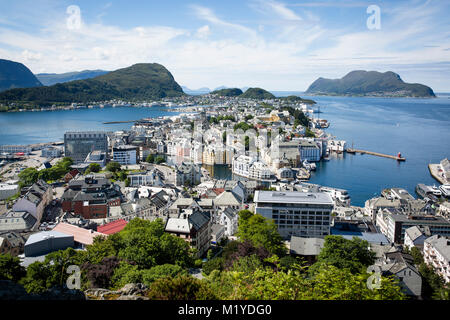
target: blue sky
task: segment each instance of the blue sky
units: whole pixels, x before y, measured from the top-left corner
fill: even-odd
[[[176,0],[154,1],[111,0],[102,1],[28,0],[12,1],[0,0],[0,58],[22,62],[35,73],[48,72],[58,73],[91,69],[113,70],[143,62],[159,62],[171,71],[178,83],[193,89],[204,87],[214,88],[223,85],[231,87],[258,86],[269,90],[304,91],[317,77],[338,78],[353,70],[395,71],[407,82],[428,84],[437,92],[450,92],[450,30],[449,26],[450,0],[384,1],[319,1],[305,0],[187,1]],[[366,10],[372,4],[380,8],[380,29],[368,29],[367,20],[374,14]],[[67,11],[69,6],[80,9],[79,20],[73,11]]]

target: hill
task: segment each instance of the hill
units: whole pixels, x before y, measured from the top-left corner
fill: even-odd
[[[319,78],[310,85],[306,93],[311,94],[336,95],[373,96],[398,97],[436,97],[431,88],[421,84],[411,84],[403,82],[399,75],[390,71],[383,73],[372,71],[364,71],[358,70],[349,73],[340,79],[331,79]]]
[[[36,74],[36,76],[41,83],[46,86],[50,86],[59,83],[63,83],[77,80],[81,80],[93,78],[107,73],[110,71],[98,70],[86,70],[78,72],[71,72],[59,74],[53,73],[46,73]]]
[[[95,101],[103,101],[115,99],[120,99],[129,101],[158,100],[165,97],[179,96],[184,95],[182,89],[174,79],[171,73],[164,66],[155,63],[151,64],[136,64],[130,67],[121,69],[90,79],[73,81],[46,87],[10,90],[0,93],[0,102],[7,103],[17,102],[43,106],[58,103],[69,103],[73,102],[84,103]]]
[[[244,93],[240,95],[241,98],[256,99],[260,99],[258,100],[265,99],[275,99],[276,97],[271,93],[263,89],[259,88],[249,88]]]
[[[243,94],[243,92],[241,89],[237,88],[226,88],[224,89],[216,90],[210,93],[212,94],[220,96],[224,96],[233,97],[239,96]]]
[[[21,63],[16,62],[8,60],[0,59],[0,92],[3,91],[16,88],[21,88],[38,87],[43,85],[35,76],[26,66]]]
[[[286,101],[292,103],[296,102],[299,103],[311,104],[315,104],[317,103],[313,100],[309,99],[304,99],[298,96],[292,95],[284,97],[279,97],[278,99]]]

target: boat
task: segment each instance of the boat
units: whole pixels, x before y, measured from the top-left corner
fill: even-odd
[[[444,184],[440,186],[439,187],[440,192],[441,190],[442,196],[443,196],[447,198],[450,198],[450,184]]]
[[[306,159],[305,159],[302,164],[305,169],[309,171],[314,170],[312,171],[316,170],[316,165],[315,163],[311,163]]]

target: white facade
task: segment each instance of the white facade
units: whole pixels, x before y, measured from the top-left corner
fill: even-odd
[[[423,254],[424,252],[424,261],[435,269],[435,271],[443,277],[446,283],[450,283],[450,238],[436,235],[425,240]]]
[[[137,164],[137,151],[136,147],[132,146],[118,146],[114,148],[113,149],[113,161],[117,162],[122,165],[132,165]]]
[[[311,141],[301,141],[299,145],[300,153],[300,157],[301,161],[307,160],[310,162],[315,162],[320,161],[321,157],[321,149],[315,142]]]

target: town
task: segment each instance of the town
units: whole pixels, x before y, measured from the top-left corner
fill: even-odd
[[[337,236],[349,241],[363,240],[374,255],[374,263],[384,276],[394,276],[402,293],[412,299],[423,299],[427,280],[424,276],[423,263],[447,286],[450,281],[450,164],[447,158],[432,167],[441,183],[440,187],[418,184],[415,197],[399,186],[381,190],[378,196],[367,200],[363,207],[353,206],[348,190],[307,182],[320,161],[332,161],[330,155],[347,153],[347,144],[326,131],[333,124],[324,119],[319,107],[298,97],[267,99],[248,99],[207,94],[164,99],[158,102],[134,104],[135,107],[150,108],[161,104],[177,114],[168,117],[135,119],[130,130],[65,132],[64,141],[26,146],[0,146],[2,161],[0,171],[0,253],[19,257],[21,266],[26,268],[37,261],[43,262],[50,253],[69,248],[84,250],[95,244],[97,237],[108,237],[121,232],[136,219],[162,223],[165,233],[183,239],[193,251],[197,263],[188,272],[201,280],[210,273],[211,263],[219,258],[229,242],[242,240],[244,216],[247,212],[273,222],[289,257],[300,257],[310,265],[317,261],[330,236]],[[81,106],[73,104],[68,108],[106,108],[133,103],[117,101]],[[217,170],[222,171],[222,177],[216,177]],[[417,262],[417,256],[422,256],[422,263]]]

